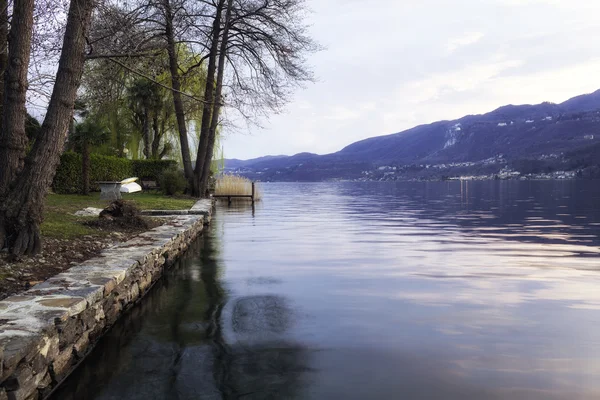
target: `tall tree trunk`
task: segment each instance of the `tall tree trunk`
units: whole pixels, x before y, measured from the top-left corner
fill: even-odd
[[[165,28],[165,33],[167,41],[167,49],[169,61],[169,67],[171,78],[173,100],[179,135],[185,176],[191,183],[194,175],[190,154],[187,128],[183,103],[181,96],[181,84],[179,70],[178,59],[173,26],[173,15],[170,0],[162,0],[164,9],[166,25]]]
[[[125,145],[123,137],[121,132],[121,128],[119,120],[118,110],[112,109],[109,115],[109,123],[111,127],[113,132],[115,132],[117,147],[117,157],[121,158],[125,157]]]
[[[2,127],[0,134],[0,198],[7,193],[10,185],[23,166],[23,160],[26,154],[27,138],[25,129],[26,111],[25,105],[26,99],[26,93],[28,85],[27,76],[29,65],[33,24],[34,0],[15,0],[10,32],[8,38],[8,46],[9,56],[7,68],[4,75],[4,89]]]
[[[194,172],[194,181],[192,187],[192,195],[200,197],[205,193],[201,190],[201,185],[204,167],[207,154],[210,125],[214,102],[214,90],[215,78],[221,23],[222,11],[224,6],[225,0],[219,0],[217,6],[213,23],[212,38],[205,86],[203,110],[201,124],[201,132],[198,147],[195,171]]]
[[[153,130],[152,153],[152,158],[155,159],[160,159],[159,154],[160,156],[159,147],[160,147],[161,133],[159,129],[159,118],[156,112],[155,111],[155,115],[153,117]]]
[[[90,159],[90,149],[88,141],[84,140],[82,144],[82,195],[89,195],[89,181]]]
[[[3,108],[2,105],[4,98],[4,74],[7,68],[8,62],[8,35],[9,31],[8,16],[8,0],[0,0],[0,128],[2,125],[1,121],[2,119],[2,112]]]
[[[71,0],[60,58],[53,91],[39,136],[28,155],[26,161],[26,166],[19,175],[7,196],[5,202],[0,205],[0,243],[6,239],[11,253],[15,255],[34,254],[40,251],[41,247],[39,228],[42,218],[44,199],[52,182],[66,138],[73,109],[77,90],[80,84],[85,58],[86,33],[90,23],[94,0]]]
[[[150,121],[148,108],[144,107],[143,115],[142,128],[142,138],[144,146],[143,153],[146,159],[151,159],[151,153],[150,130]]]
[[[204,194],[207,192],[212,160],[213,156],[219,117],[222,103],[222,91],[227,48],[229,37],[229,26],[231,18],[233,0],[228,0],[224,27],[221,39],[216,87],[215,92],[215,100],[212,113],[207,146],[200,184],[200,193]]]

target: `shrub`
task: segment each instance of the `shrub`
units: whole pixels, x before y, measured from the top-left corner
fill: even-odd
[[[110,156],[105,156],[97,154],[91,154],[90,177],[90,186],[92,190],[99,191],[99,186],[95,183],[98,181],[118,181],[134,176],[144,180],[151,180],[159,182],[161,174],[165,171],[169,170],[173,170],[177,167],[177,162],[173,160],[132,160]],[[64,194],[72,194],[81,192],[82,172],[82,163],[80,154],[73,152],[65,152],[61,157],[53,183],[52,188],[55,193]]]
[[[99,186],[95,183],[98,181],[120,181],[126,178],[134,176],[130,160],[123,158],[93,154],[91,155],[90,178],[90,185],[93,190],[99,190]]]
[[[177,166],[177,162],[173,160],[132,160],[132,170],[133,176],[140,178],[140,180],[148,180],[158,182],[160,181],[160,176],[166,171],[175,169]]]
[[[184,192],[188,185],[188,183],[182,171],[173,168],[165,171],[160,175],[159,182],[160,187],[163,193],[167,195],[171,195],[180,194]]]
[[[215,195],[252,195],[252,181],[247,178],[235,175],[223,174],[216,179],[215,188]],[[261,200],[262,195],[257,185],[255,188],[255,200]],[[245,197],[240,199],[245,200]]]
[[[81,180],[82,180],[81,175],[81,155],[73,152],[66,152],[61,156],[59,165],[56,172],[52,186],[53,191],[60,194],[71,194],[80,192]]]

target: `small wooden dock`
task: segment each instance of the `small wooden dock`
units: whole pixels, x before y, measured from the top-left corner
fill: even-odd
[[[233,198],[250,198],[253,204],[254,204],[255,200],[255,182],[252,182],[252,193],[248,195],[234,194],[229,195],[227,194],[222,194],[218,195],[214,194],[211,196],[214,198],[227,198],[228,200],[228,204],[231,204]]]

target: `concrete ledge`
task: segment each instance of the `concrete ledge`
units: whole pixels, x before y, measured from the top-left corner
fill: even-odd
[[[210,217],[212,213],[213,200],[209,199],[201,199],[196,202],[189,210],[144,210],[140,212],[144,215],[155,216],[187,215],[202,215],[210,221]]]
[[[100,256],[86,261],[37,285],[25,292],[0,301],[0,400],[11,399],[20,400],[41,399],[48,395],[88,352],[96,340],[114,324],[121,314],[143,296],[156,280],[161,277],[166,266],[170,266],[201,232],[205,223],[210,220],[213,204],[208,200],[197,207],[198,215],[177,215],[163,225],[142,234],[129,241],[103,251]]]

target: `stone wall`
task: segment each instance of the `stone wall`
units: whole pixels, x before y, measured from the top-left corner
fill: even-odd
[[[204,214],[175,216],[165,224],[117,246],[106,250],[98,257],[87,261],[53,277],[25,292],[0,301],[0,400],[44,399],[91,349],[96,340],[112,326],[122,313],[139,300],[152,285],[202,231],[204,224],[210,222],[210,211]]]

